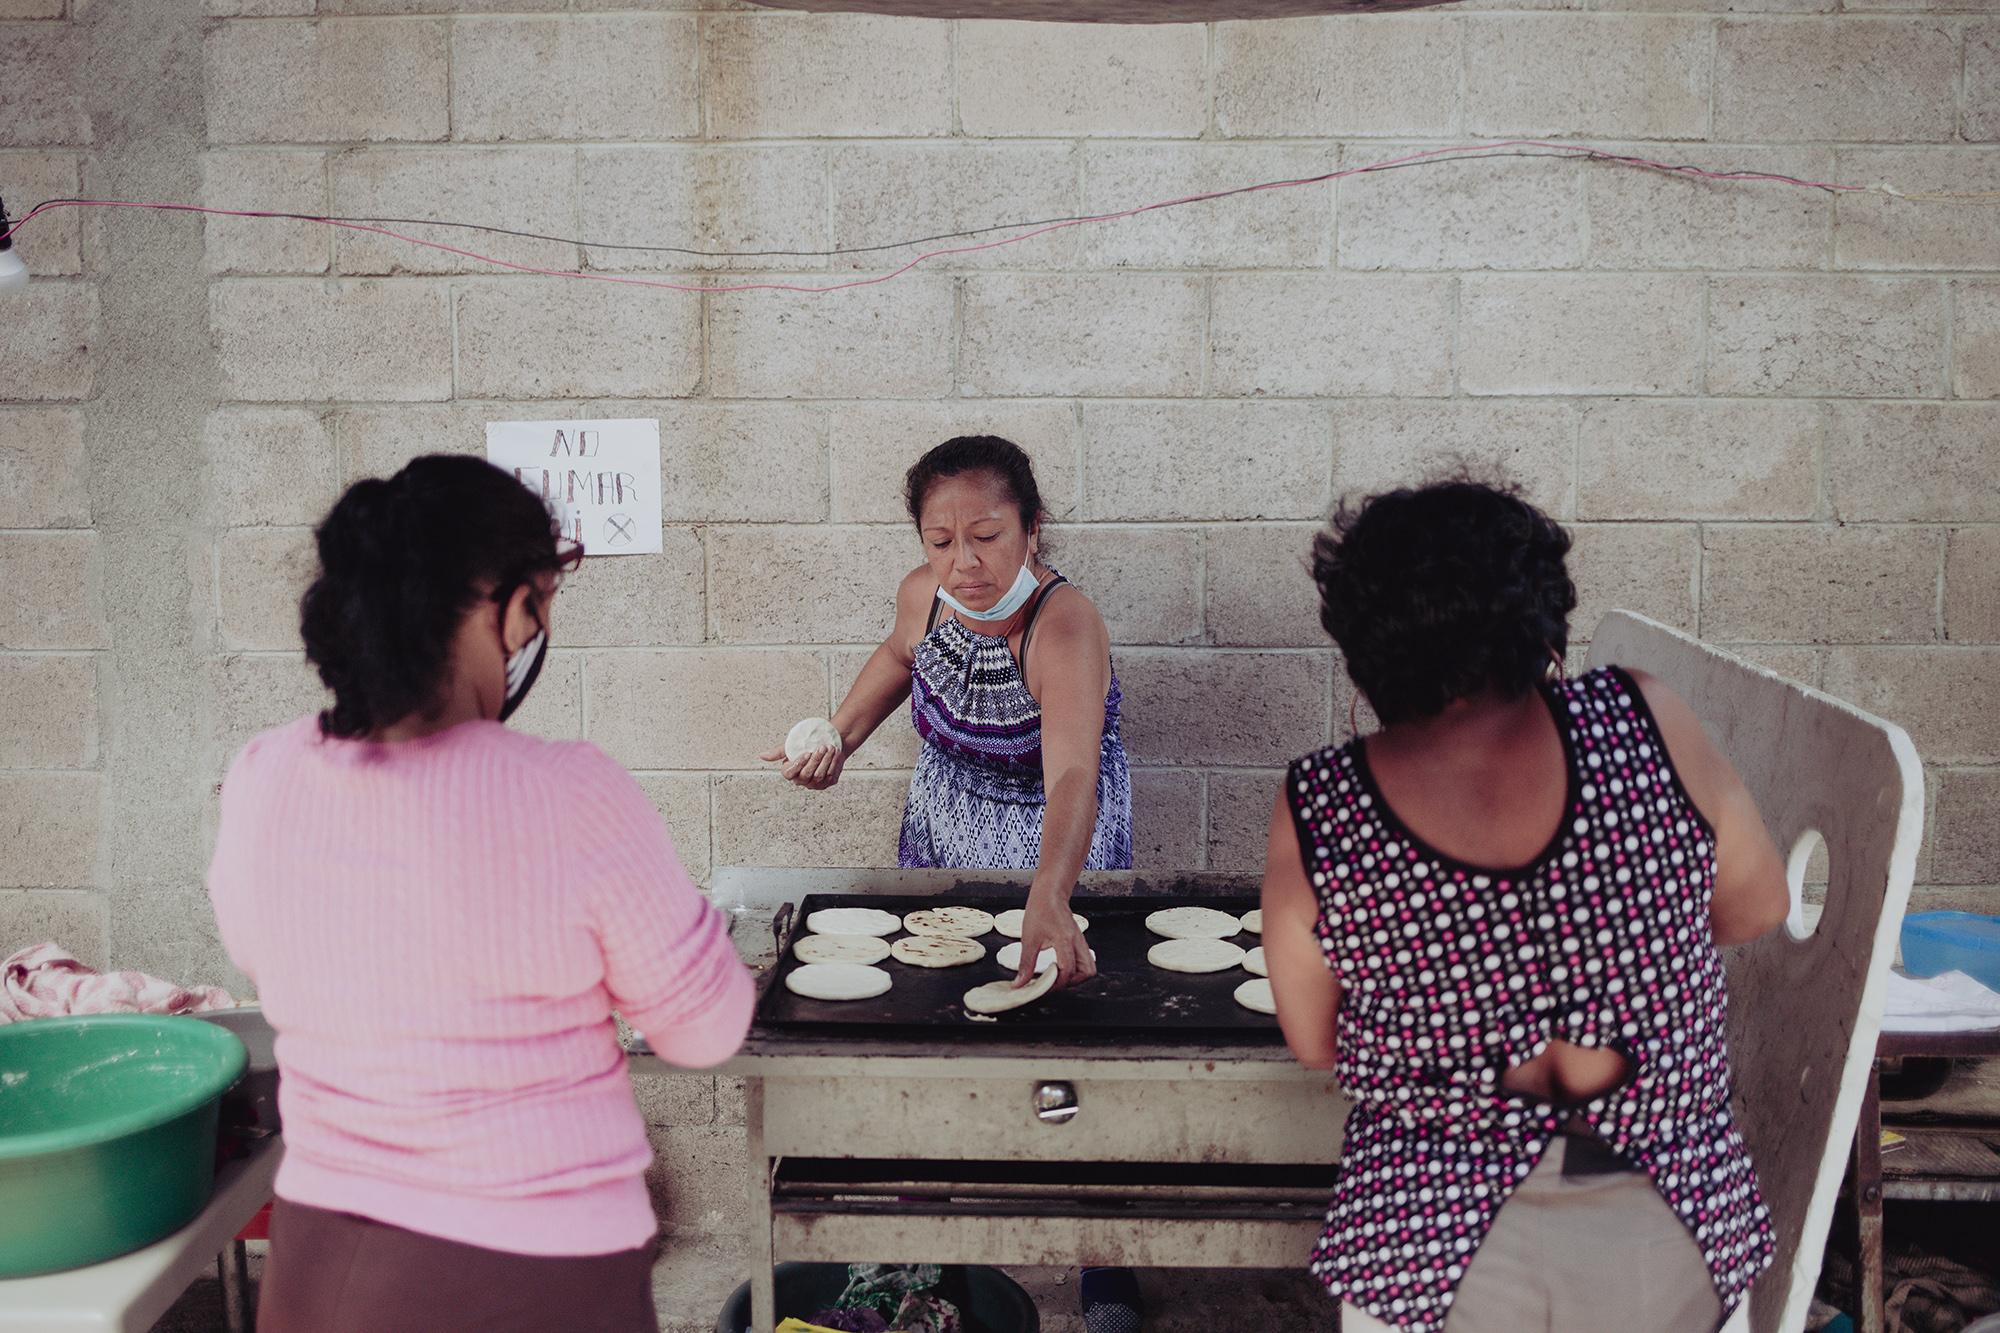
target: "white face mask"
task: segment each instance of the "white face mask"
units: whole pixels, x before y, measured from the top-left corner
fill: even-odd
[[[1032,596],[1038,585],[1037,580],[1024,563],[1010,589],[991,607],[985,610],[975,610],[963,604],[948,591],[940,587],[938,594],[941,600],[959,615],[975,621],[990,622],[1004,620],[1015,614]]]

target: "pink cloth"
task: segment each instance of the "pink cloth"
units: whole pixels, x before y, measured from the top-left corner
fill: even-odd
[[[223,989],[210,986],[184,987],[134,971],[99,973],[53,943],[46,943],[19,950],[0,965],[0,1023],[75,1014],[126,1013],[179,1014],[234,1007],[237,1002]]]
[[[590,743],[549,743],[482,721],[393,745],[323,740],[310,717],[254,738],[227,777],[209,889],[226,949],[256,985],[276,1038],[287,1151],[275,1188],[281,1197],[487,1248],[537,1255],[604,1254],[643,1245],[656,1228],[643,1174],[652,1159],[611,1017],[614,1006],[664,1060],[687,1067],[714,1066],[737,1050],[748,1027],[754,988],[719,914],[687,877],[656,809],[628,773]]]

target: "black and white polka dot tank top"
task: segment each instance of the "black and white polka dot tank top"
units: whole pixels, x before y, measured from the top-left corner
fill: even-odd
[[[1287,788],[1306,870],[1320,904],[1316,934],[1341,986],[1335,1076],[1353,1100],[1333,1199],[1310,1268],[1336,1296],[1401,1329],[1429,1333],[1442,1328],[1458,1284],[1499,1210],[1563,1127],[1580,1124],[1643,1170],[1692,1232],[1726,1309],[1734,1309],[1775,1252],[1769,1214],[1729,1105],[1725,973],[1708,921],[1715,866],[1713,831],[1682,788],[1650,711],[1631,677],[1614,666],[1544,690],[1563,737],[1568,771],[1567,813],[1549,845],[1530,865],[1509,871],[1473,866],[1428,848],[1389,811],[1356,744],[1314,752],[1291,765]],[[1619,1088],[1579,1107],[1550,1104],[1504,1090],[1500,1077],[1558,1040],[1623,1052],[1633,1073]]]

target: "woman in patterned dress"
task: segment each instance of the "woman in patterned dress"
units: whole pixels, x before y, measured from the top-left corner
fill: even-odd
[[[1040,950],[1053,949],[1060,985],[1074,985],[1095,975],[1091,954],[1068,906],[1080,870],[1131,868],[1132,851],[1129,767],[1119,731],[1121,698],[1104,622],[1092,601],[1041,559],[1044,510],[1029,459],[1016,444],[992,435],[953,438],[929,451],[906,474],[906,502],[926,557],[898,588],[894,629],[875,651],[832,718],[842,741],[785,763],[785,777],[812,790],[833,786],[848,758],[907,697],[923,746],[913,774],[899,844],[900,866],[1032,870],[1017,985],[1031,979]],[[762,757],[783,760],[781,747]]]
[[[1382,729],[1295,761],[1271,813],[1263,943],[1284,1036],[1303,1064],[1330,1069],[1355,1103],[1313,1272],[1341,1302],[1346,1333],[1704,1332],[1747,1325],[1746,1293],[1775,1251],[1771,1221],[1731,1110],[1722,946],[1754,940],[1784,919],[1789,899],[1783,864],[1746,787],[1685,702],[1654,678],[1612,666],[1564,680],[1561,663],[1576,595],[1564,565],[1569,534],[1516,495],[1457,480],[1388,494],[1340,512],[1314,548],[1323,619]]]

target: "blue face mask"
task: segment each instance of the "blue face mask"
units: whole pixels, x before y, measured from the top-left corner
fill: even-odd
[[[938,596],[961,617],[980,622],[992,622],[1004,620],[1015,614],[1032,596],[1038,585],[1037,579],[1024,564],[1010,589],[989,609],[975,610],[965,605],[940,586]]]

